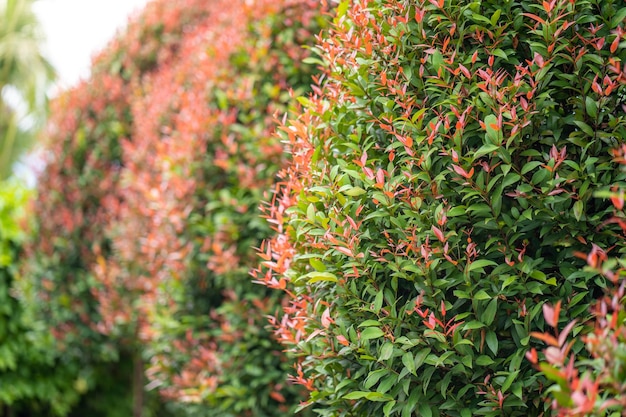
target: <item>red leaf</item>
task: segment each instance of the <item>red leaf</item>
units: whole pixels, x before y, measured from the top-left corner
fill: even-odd
[[[575,325],[577,320],[573,320],[563,329],[559,336],[558,341],[560,346],[564,346],[566,339],[568,335]]]
[[[452,165],[453,170],[459,175],[460,175],[465,178],[468,179],[472,177],[474,173],[474,169],[473,166],[469,172],[469,173],[459,166],[455,165]]]
[[[343,335],[338,335],[337,338],[338,342],[343,345],[345,346],[349,346],[349,342],[348,341]]]
[[[441,242],[445,242],[445,237],[443,233],[440,229],[433,225],[432,224],[431,229],[435,235]]]
[[[553,336],[547,333],[533,332],[529,334],[533,337],[534,337],[543,341],[549,345],[557,347],[559,346],[557,339]]]
[[[538,356],[537,351],[535,348],[532,348],[528,351],[527,351],[525,355],[528,360],[533,364],[537,364],[538,360]]]
[[[348,256],[352,257],[353,255],[352,251],[350,249],[343,247],[335,247],[334,249]]]
[[[544,25],[546,24],[546,21],[534,14],[530,13],[522,13],[523,15],[532,19]]]
[[[542,5],[544,9],[547,13],[550,13],[553,9],[555,5],[555,1],[557,0],[554,0],[550,2],[544,0],[542,3]]]
[[[286,402],[286,401],[285,397],[279,392],[277,391],[273,391],[269,394],[271,398],[278,402],[282,403]]]
[[[622,210],[624,206],[624,193],[619,191],[617,187],[613,187],[612,190],[615,194],[610,197],[612,203],[616,208],[618,210]]]
[[[560,314],[561,301],[559,300],[554,307],[550,306],[547,302],[543,306],[543,310],[544,318],[547,324],[556,329],[558,323],[558,319]]]
[[[376,176],[377,184],[381,184],[382,186],[385,182],[384,179],[385,175],[385,171],[381,169],[378,169]]]
[[[461,64],[459,64],[459,68],[460,70],[467,79],[471,78],[471,74],[467,68]]]
[[[472,64],[475,64],[476,61],[478,56],[478,52],[477,50],[472,54],[472,58],[471,60]]]
[[[416,9],[415,18],[415,19],[417,23],[421,23],[423,20],[425,13],[425,9],[418,9],[420,8]]]
[[[330,309],[327,308],[322,314],[321,319],[321,323],[324,328],[328,328],[334,321],[330,316]]]
[[[620,38],[618,35],[611,44],[610,48],[610,52],[613,53],[615,53],[617,49],[619,44]]]

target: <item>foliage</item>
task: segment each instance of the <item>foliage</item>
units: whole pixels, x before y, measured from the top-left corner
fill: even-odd
[[[52,340],[40,322],[33,321],[18,295],[23,290],[19,284],[19,278],[17,268],[17,259],[25,238],[24,225],[26,218],[26,205],[30,193],[23,185],[13,181],[2,181],[0,185],[0,306],[0,386],[0,415],[21,415],[54,416],[66,415],[71,406],[79,399],[74,386],[78,375],[76,367],[68,366],[56,358],[50,350]]]
[[[345,0],[338,6],[333,28],[321,35],[316,48],[324,73],[300,116],[284,125],[283,135],[291,147],[293,159],[265,212],[279,234],[262,246],[263,265],[254,275],[269,288],[284,290],[290,301],[273,320],[279,338],[300,361],[293,379],[311,391],[309,404],[323,416],[385,415],[390,416],[537,416],[550,412],[545,390],[547,378],[523,358],[531,345],[531,332],[541,333],[557,323],[541,313],[562,300],[560,322],[578,321],[569,328],[575,336],[589,332],[590,306],[608,284],[607,275],[590,268],[575,254],[622,250],[623,230],[612,220],[613,206],[593,193],[624,187],[624,175],[610,151],[626,142],[624,2],[588,0],[513,1],[401,0]],[[571,353],[590,359],[579,338],[571,346]]]
[[[38,22],[32,8],[33,0],[1,0],[0,6],[0,179],[10,176],[12,164],[27,147],[32,144],[37,129],[40,125],[45,114],[46,100],[46,89],[53,76],[53,70],[41,53],[40,47],[42,35]]]
[[[626,263],[623,256],[624,250],[624,233],[616,246],[610,250],[619,257],[610,257],[610,252],[595,248],[588,254],[580,253],[576,255],[587,260],[587,269],[606,277],[608,286],[604,290],[605,295],[592,304],[593,319],[590,323],[594,330],[581,338],[585,343],[586,356],[570,354],[571,348],[576,341],[570,337],[570,331],[576,326],[576,321],[569,322],[560,332],[558,327],[561,305],[560,301],[554,306],[544,305],[545,320],[555,330],[532,334],[549,346],[543,350],[543,360],[539,361],[539,356],[536,349],[532,348],[527,354],[528,359],[540,369],[553,384],[548,390],[553,400],[552,404],[559,416],[601,416],[608,415],[616,417],[622,415],[626,409],[626,387],[624,383],[626,376],[626,313],[625,309]],[[614,215],[606,221],[619,225],[626,234],[626,222],[624,218],[624,189],[616,186],[611,192],[601,192],[596,194],[610,198],[614,208]],[[625,164],[626,146],[623,145],[614,152],[617,162]]]
[[[26,268],[45,303],[38,306],[40,316],[48,318],[60,346],[68,356],[84,361],[87,368],[103,361],[116,361],[124,354],[144,356],[149,389],[158,389],[174,411],[197,415],[286,415],[301,391],[285,383],[288,365],[266,325],[265,316],[276,309],[282,296],[251,283],[247,272],[257,259],[254,249],[271,233],[256,211],[264,189],[269,188],[283,161],[282,149],[274,133],[277,115],[287,112],[294,101],[289,91],[300,95],[310,81],[311,66],[300,63],[308,53],[300,46],[310,42],[323,21],[320,2],[307,0],[260,1],[182,0],[152,2],[94,61],[91,76],[52,103],[47,166],[39,182],[40,197],[36,203],[38,222]],[[98,378],[85,377],[91,388]]]

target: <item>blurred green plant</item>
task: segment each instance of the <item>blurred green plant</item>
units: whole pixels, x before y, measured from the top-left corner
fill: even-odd
[[[54,70],[41,52],[43,33],[32,7],[34,0],[0,0],[0,179],[6,178],[11,174],[13,164],[26,149],[33,144],[37,132],[45,118],[47,102],[47,90],[54,76]]]
[[[64,363],[54,354],[52,337],[43,322],[34,320],[23,302],[23,293],[28,291],[19,278],[17,262],[26,235],[24,231],[27,216],[26,207],[32,192],[16,180],[0,181],[0,416],[62,416],[67,414],[71,407],[77,402],[80,391],[80,383],[77,366]]]

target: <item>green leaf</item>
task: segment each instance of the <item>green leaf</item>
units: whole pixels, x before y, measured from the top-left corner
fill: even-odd
[[[395,406],[396,402],[395,400],[390,400],[383,408],[383,412],[385,417],[390,416],[394,406]]]
[[[484,155],[490,154],[500,148],[500,146],[495,144],[489,143],[482,146],[475,152],[473,156],[473,160],[475,160]]]
[[[485,291],[481,289],[474,295],[473,299],[478,300],[485,300],[493,298]]]
[[[346,195],[354,197],[362,195],[366,193],[366,192],[363,188],[359,187],[353,187],[343,192],[346,194]]]
[[[530,273],[530,277],[537,280],[547,284],[550,285],[556,285],[556,278],[553,277],[549,279],[548,280],[546,274],[539,270],[535,270]]]
[[[376,391],[381,393],[385,393],[389,391],[390,389],[396,385],[397,381],[397,376],[394,374],[390,374],[384,378],[380,383]]]
[[[493,261],[485,259],[480,259],[473,262],[469,265],[468,270],[470,272],[479,269],[481,269],[487,266],[497,266],[497,263]]]
[[[594,119],[598,116],[597,115],[598,108],[597,104],[593,98],[588,96],[586,97],[585,98],[585,106],[587,114]]]
[[[493,331],[488,331],[486,335],[486,341],[487,345],[491,351],[494,355],[497,355],[498,351],[498,339],[496,333]]]
[[[312,203],[310,203],[307,208],[307,219],[311,222],[315,222],[315,205]]]
[[[499,48],[495,48],[492,52],[493,55],[501,58],[505,60],[508,60],[508,56],[503,50]]]
[[[301,277],[301,279],[307,279],[309,284],[322,281],[334,282],[338,282],[338,279],[336,275],[328,272],[313,271],[313,272],[308,273]]]
[[[521,170],[521,174],[523,175],[533,170],[539,166],[540,166],[544,163],[540,161],[531,161],[523,165]]]
[[[415,363],[415,370],[419,369],[424,362],[427,357],[431,352],[431,348],[425,348],[421,350],[415,355],[414,365]]]
[[[403,364],[411,374],[416,375],[416,370],[415,361],[411,352],[406,352],[402,357],[402,362]]]
[[[498,128],[497,123],[498,125],[498,120],[496,116],[492,114],[486,116],[484,122],[486,130],[486,138],[489,140],[486,142],[496,145],[500,145],[502,140],[503,135],[501,129]]]
[[[516,371],[509,373],[509,374],[506,379],[502,385],[501,390],[504,392],[506,392],[517,377],[520,371],[516,369]]]
[[[613,29],[617,27],[624,22],[624,19],[626,19],[626,8],[622,7],[623,8],[618,8],[616,13],[611,20],[610,30],[611,29]]]
[[[440,51],[437,48],[433,53],[431,57],[431,59],[432,65],[436,73],[437,72],[441,69],[441,68],[443,64],[443,56]]]
[[[493,359],[490,357],[486,355],[482,355],[477,358],[476,359],[476,364],[480,366],[486,366],[491,365],[495,363]]]
[[[381,323],[379,321],[375,320],[368,319],[359,324],[358,327],[368,327],[377,326],[377,327],[381,326]]]
[[[388,395],[383,394],[379,392],[370,392],[365,395],[366,399],[370,401],[379,402],[385,402],[393,400],[393,398]]]
[[[432,411],[430,407],[427,403],[420,403],[418,407],[419,411],[421,417],[432,417]]]
[[[323,272],[326,271],[326,267],[324,263],[319,260],[314,258],[310,258],[309,261],[310,265],[317,271],[319,272]]]
[[[573,208],[574,217],[575,217],[577,221],[580,221],[582,217],[583,213],[583,201],[579,200],[574,203]]]
[[[350,2],[351,1],[345,0],[343,0],[337,7],[336,15],[336,19],[338,20],[345,16],[349,6]]]
[[[490,19],[491,24],[494,26],[496,26],[499,19],[501,15],[502,9],[498,8],[493,14]]]
[[[361,337],[359,338],[363,341],[366,341],[377,338],[381,337],[385,334],[384,333],[380,328],[376,327],[368,327],[361,332]]]
[[[358,391],[354,391],[343,396],[342,398],[344,399],[351,400],[355,400],[363,398],[368,394],[371,392]]]
[[[369,389],[375,385],[377,384],[381,377],[386,376],[389,372],[389,370],[385,369],[379,369],[369,373],[364,383],[364,388]]]
[[[471,321],[465,324],[463,327],[464,330],[470,330],[477,329],[485,327],[485,324],[480,321],[474,320],[475,321]]]
[[[574,121],[574,122],[583,132],[592,137],[596,134],[595,133],[593,129],[587,124],[581,121]]]
[[[493,298],[489,303],[480,318],[483,323],[488,326],[494,321],[497,309],[498,298]]]
[[[470,355],[463,355],[461,358],[461,362],[468,368],[472,369],[473,367],[473,357]]]
[[[384,299],[384,292],[381,290],[379,290],[375,298],[373,307],[373,311],[377,314],[380,312]]]
[[[385,342],[387,343],[383,344],[379,358],[380,361],[384,361],[390,359],[393,354],[394,347],[392,343],[390,342]]]

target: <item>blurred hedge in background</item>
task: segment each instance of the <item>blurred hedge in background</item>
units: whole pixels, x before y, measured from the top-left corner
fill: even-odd
[[[113,383],[130,391],[132,379],[134,415],[153,414],[142,397],[144,384],[149,391],[158,391],[172,412],[198,416],[254,415],[259,416],[287,415],[299,401],[300,388],[286,384],[288,364],[266,326],[265,316],[276,310],[282,297],[252,283],[247,271],[257,262],[254,248],[270,235],[270,228],[261,220],[257,210],[263,192],[271,186],[284,158],[279,139],[273,135],[277,121],[309,86],[313,68],[302,61],[309,54],[304,48],[324,24],[323,7],[318,1],[300,0],[268,1],[182,0],[151,2],[94,61],[91,76],[53,101],[47,141],[47,165],[39,180],[36,207],[36,236],[31,240],[25,272],[43,301],[36,306],[38,315],[52,327],[62,354],[84,364],[82,380],[107,406],[106,393],[97,393]],[[117,405],[96,412],[114,416]]]

